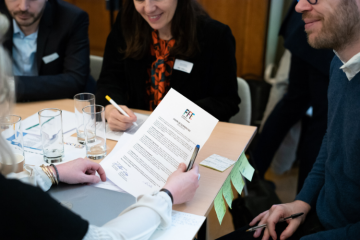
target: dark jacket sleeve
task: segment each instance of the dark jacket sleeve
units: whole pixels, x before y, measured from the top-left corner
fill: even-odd
[[[55,75],[29,76],[19,76],[15,77],[17,81],[17,101],[25,101],[46,100],[66,98],[73,98],[74,95],[80,92],[84,91],[86,83],[89,77],[89,54],[90,56],[89,47],[88,30],[89,20],[87,12],[81,12],[74,21],[75,24],[68,26],[72,28],[65,52],[65,56],[63,64],[63,73]]]
[[[39,188],[24,184],[17,180],[10,180],[5,178],[0,173],[0,198],[1,214],[0,219],[1,239],[83,239],[88,230],[89,223],[71,211],[61,206],[57,201],[53,199]]]
[[[237,76],[237,67],[235,55],[235,40],[229,27],[223,27],[221,32],[213,36],[213,46],[211,46],[212,58],[209,62],[209,64],[214,64],[214,66],[208,69],[211,71],[211,77],[205,81],[209,82],[206,87],[210,88],[211,96],[195,101],[196,104],[215,117],[220,121],[227,121],[239,111],[240,99],[238,95]]]
[[[328,156],[327,151],[327,145],[328,147],[327,140],[327,132],[323,139],[319,154],[315,162],[311,171],[307,177],[301,190],[299,194],[297,195],[295,200],[300,200],[305,202],[309,204],[313,208],[315,208],[316,204],[320,191],[324,185],[325,181],[325,162]]]
[[[351,240],[355,240],[359,239],[360,233],[360,222],[356,222],[358,223],[350,224],[342,228],[333,229],[325,231],[323,231],[303,237],[301,240],[315,240],[313,239],[320,240],[337,240],[342,239]]]
[[[119,48],[124,46],[124,42],[120,28],[121,24],[121,18],[119,14],[113,27],[107,39],[104,54],[102,67],[101,72],[99,79],[97,83],[96,100],[97,104],[105,106],[110,103],[105,99],[105,95],[109,95],[117,104],[123,105],[127,102],[124,98],[130,86],[129,87],[126,80],[120,78],[126,78],[125,60],[123,58],[124,55],[119,52]]]

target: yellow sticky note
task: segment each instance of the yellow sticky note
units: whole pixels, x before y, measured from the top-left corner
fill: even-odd
[[[226,212],[226,208],[225,203],[223,199],[222,192],[222,188],[221,188],[214,201],[214,205],[220,225],[221,225],[223,219]]]
[[[254,173],[254,169],[250,164],[247,159],[244,152],[243,152],[240,157],[238,161],[239,162],[239,170],[242,175],[250,181],[251,181]]]
[[[240,195],[245,184],[243,179],[239,170],[240,162],[241,161],[237,161],[230,174],[231,178],[231,180],[235,188],[238,192]]]
[[[232,207],[232,202],[234,198],[233,192],[232,191],[230,179],[230,175],[229,175],[224,184],[222,188],[223,194],[224,197],[229,207],[232,208],[231,205]]]

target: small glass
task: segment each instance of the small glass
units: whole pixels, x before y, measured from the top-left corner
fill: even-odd
[[[0,131],[1,135],[7,142],[9,147],[12,151],[15,157],[15,168],[13,168],[13,163],[6,160],[9,159],[0,159],[1,170],[3,174],[7,174],[13,171],[18,173],[23,171],[25,159],[23,141],[23,135],[21,123],[21,117],[16,115],[9,115],[0,119]]]
[[[95,97],[93,94],[89,93],[80,93],[74,96],[74,100],[75,114],[77,123],[76,127],[77,135],[77,141],[81,144],[85,144],[84,122],[83,117],[83,113],[82,109],[87,106],[91,105],[95,105]]]
[[[106,136],[105,113],[105,107],[98,105],[91,105],[84,108],[83,107],[84,125],[85,135],[86,149],[86,153],[87,157],[94,160],[98,160],[104,158],[107,152],[106,147]]]
[[[44,161],[47,163],[53,163],[62,162],[64,155],[63,128],[62,130],[62,110],[54,108],[47,108],[49,109],[44,109],[38,112],[39,117],[39,121],[41,130],[40,129],[41,134],[43,151]]]

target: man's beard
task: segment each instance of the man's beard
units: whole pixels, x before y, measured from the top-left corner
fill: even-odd
[[[28,11],[23,12],[21,11],[13,12],[13,17],[17,23],[19,27],[28,27],[30,26],[39,20],[42,16],[46,5],[44,5],[44,6],[40,12],[36,15],[32,13],[26,12]],[[26,23],[20,23],[16,20],[15,16],[17,15],[21,15],[22,14],[26,14],[30,16],[31,21],[30,21]]]
[[[360,14],[356,2],[353,0],[346,0],[341,2],[334,12],[329,14],[326,17],[321,19],[322,23],[322,28],[315,37],[311,38],[310,35],[315,33],[311,31],[307,31],[308,37],[308,41],[310,45],[314,48],[319,49],[334,49],[338,50],[342,49],[353,42],[356,38],[360,32],[359,24],[360,22]],[[311,14],[307,12],[303,14],[303,19],[311,18]]]

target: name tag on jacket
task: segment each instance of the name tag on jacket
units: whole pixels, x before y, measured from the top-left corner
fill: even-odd
[[[59,59],[59,55],[56,53],[54,53],[47,56],[44,56],[43,59],[44,63],[47,64],[57,59],[58,57]]]
[[[192,70],[194,64],[193,63],[182,60],[176,59],[174,65],[173,69],[181,71],[188,73],[190,73]]]

